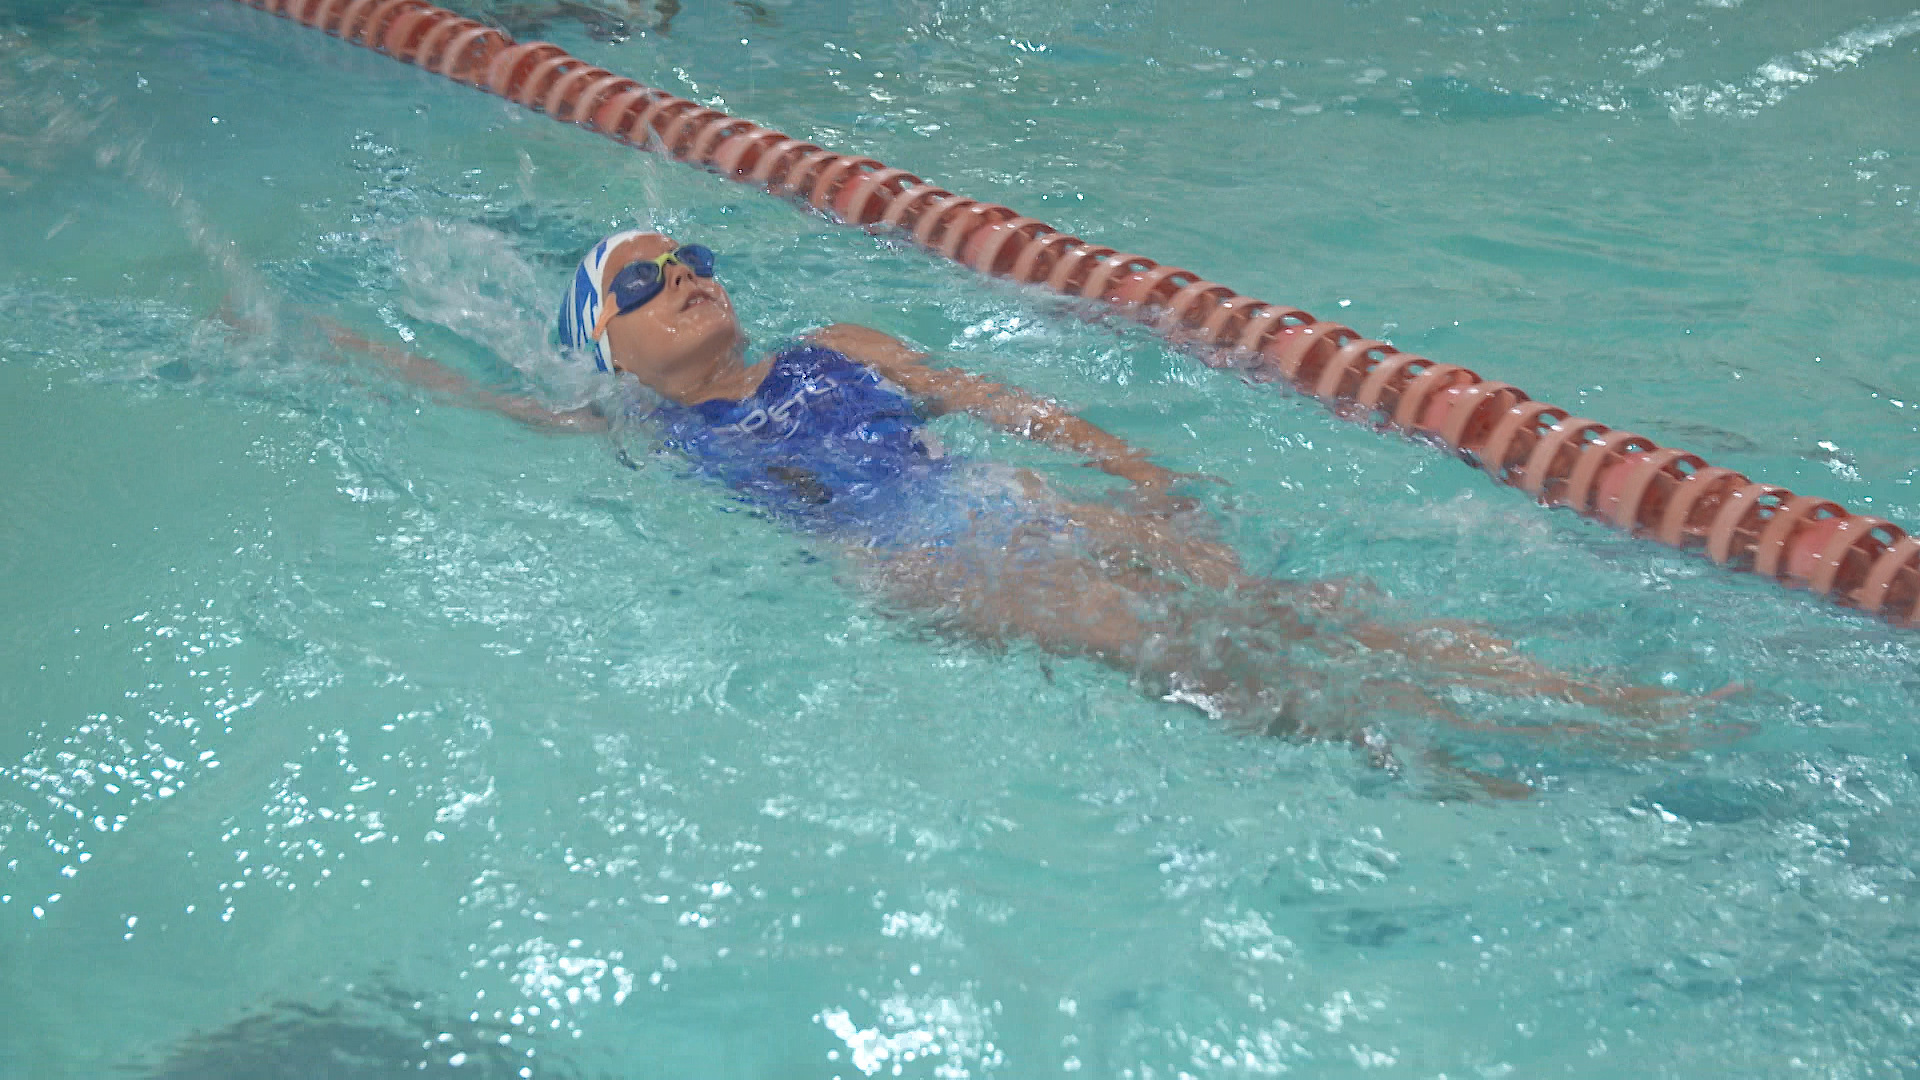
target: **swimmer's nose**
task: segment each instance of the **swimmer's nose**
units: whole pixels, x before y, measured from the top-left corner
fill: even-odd
[[[690,268],[677,261],[671,261],[665,265],[665,283],[671,287],[678,288],[687,284],[696,276]]]

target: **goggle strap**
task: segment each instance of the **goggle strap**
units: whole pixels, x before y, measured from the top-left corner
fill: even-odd
[[[604,334],[612,319],[620,314],[619,308],[611,296],[603,298],[599,316],[590,335],[591,340],[598,341]]]

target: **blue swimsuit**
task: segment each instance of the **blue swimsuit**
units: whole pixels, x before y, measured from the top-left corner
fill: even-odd
[[[872,370],[831,349],[802,343],[777,352],[768,374],[753,394],[740,401],[717,400],[663,409],[667,444],[686,455],[700,472],[720,480],[756,504],[801,526],[871,543],[890,543],[914,520],[916,510],[939,500],[943,479],[952,467],[922,427],[922,420],[906,394]]]

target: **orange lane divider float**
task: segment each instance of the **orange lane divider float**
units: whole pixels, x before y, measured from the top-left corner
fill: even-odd
[[[805,203],[850,225],[901,230],[923,246],[976,270],[1111,305],[1218,367],[1235,367],[1255,381],[1285,381],[1351,418],[1385,423],[1416,437],[1440,440],[1499,482],[1520,488],[1548,506],[1559,506],[1678,548],[1701,549],[1720,566],[1759,574],[1906,626],[1920,620],[1920,540],[1893,523],[1708,464],[1700,457],[1537,401],[1513,385],[1404,351],[1298,309],[1251,299],[1191,272],[1074,237],[1005,206],[968,199],[873,159],[839,154],[590,65],[547,42],[516,43],[499,30],[419,0],[237,0],[641,149],[648,149]]]

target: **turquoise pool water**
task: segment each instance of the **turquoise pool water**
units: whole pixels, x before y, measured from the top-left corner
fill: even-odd
[[[0,1073],[14,1077],[471,1075],[797,1077],[1895,1077],[1920,1072],[1920,770],[1915,636],[1532,505],[1451,460],[1197,365],[1140,330],[961,270],[227,2],[58,5],[0,1],[0,530]],[[1752,474],[1915,525],[1919,441],[1920,11],[1874,2],[1154,3],[632,3],[468,7],[619,71],[1351,325]],[[638,441],[630,471],[604,438],[554,438],[443,404],[325,347],[317,316],[569,405],[594,391],[546,351],[551,302],[574,258],[603,231],[640,220],[709,242],[759,342],[834,320],[865,322],[1070,403],[1179,468],[1225,479],[1203,495],[1249,563],[1284,578],[1365,577],[1409,618],[1479,617],[1553,660],[1699,691],[1742,682],[1746,694],[1661,736],[1471,736],[1377,708],[1367,720],[1537,790],[1524,802],[1448,799],[1439,777],[1383,775],[1345,747],[1238,738],[1094,665],[946,640],[874,610],[830,554],[685,478]],[[943,420],[948,445],[1089,487],[1075,462]],[[1475,702],[1478,718],[1537,724],[1541,706]],[[212,317],[224,305],[269,327],[242,335]]]

